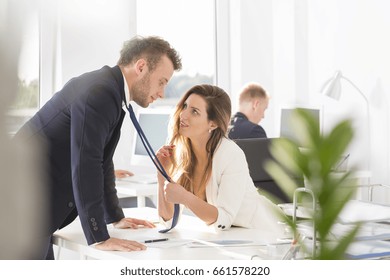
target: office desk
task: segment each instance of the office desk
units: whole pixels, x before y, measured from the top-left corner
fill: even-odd
[[[144,228],[134,229],[116,229],[111,225],[109,225],[109,232],[112,237],[123,238],[142,242],[149,239],[166,238],[170,241],[147,244],[148,248],[144,251],[129,252],[103,251],[96,249],[92,246],[88,246],[87,244],[78,219],[63,229],[57,231],[54,235],[54,244],[62,248],[66,248],[80,253],[81,258],[106,259],[162,260],[182,260],[197,259],[201,260],[208,259],[213,260],[236,259],[251,259],[254,255],[257,258],[265,252],[268,259],[272,259],[275,248],[272,244],[276,242],[275,237],[266,232],[260,230],[239,228],[231,228],[230,230],[217,233],[212,227],[207,226],[198,218],[188,215],[183,215],[176,228],[164,235],[157,231],[162,228],[160,224],[155,229]],[[226,247],[207,246],[194,248],[182,243],[193,241],[211,241],[214,240],[250,240],[254,241],[255,245],[234,246]],[[158,221],[157,209],[144,207],[146,208],[129,208],[124,210],[126,216],[145,219],[152,221]],[[169,247],[175,241],[182,245]],[[279,255],[274,258],[280,258]],[[268,255],[271,251],[272,255]]]
[[[137,197],[137,203],[138,207],[145,207],[145,200],[147,196],[156,196],[157,194],[157,184],[147,184],[135,183],[118,180],[116,180],[116,187],[118,195],[128,196],[132,196]]]

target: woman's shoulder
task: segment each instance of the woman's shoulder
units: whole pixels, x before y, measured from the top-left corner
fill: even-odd
[[[216,154],[219,154],[224,155],[230,157],[236,157],[244,154],[241,148],[232,140],[227,138],[223,138],[218,146]]]
[[[221,140],[221,141],[214,155],[213,162],[213,169],[217,172],[223,172],[227,167],[232,168],[237,171],[243,168],[247,167],[247,163],[245,155],[241,148],[232,140],[225,138]]]

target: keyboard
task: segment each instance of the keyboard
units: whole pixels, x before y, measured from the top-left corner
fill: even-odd
[[[152,184],[157,183],[157,174],[147,173],[145,174],[135,174],[135,175],[123,178],[117,179],[119,181],[136,183],[145,184]]]

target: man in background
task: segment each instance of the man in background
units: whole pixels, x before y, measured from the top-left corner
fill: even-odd
[[[258,124],[264,117],[265,110],[268,108],[269,100],[269,96],[263,88],[258,84],[254,83],[250,83],[244,86],[239,96],[239,110],[233,117],[230,124],[229,137],[231,139],[261,138],[267,138],[266,131]]]

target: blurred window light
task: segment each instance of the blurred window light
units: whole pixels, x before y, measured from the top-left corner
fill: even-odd
[[[39,50],[39,15],[37,11],[27,14],[28,17],[22,27],[21,50],[19,57],[18,74],[18,84],[17,93],[7,113],[6,124],[7,133],[13,135],[28,119],[32,117],[39,107],[39,71],[40,67],[39,62],[40,55]]]
[[[156,35],[166,39],[179,53],[182,58],[183,69],[174,74],[165,91],[165,99],[158,101],[165,104],[169,103],[176,104],[178,99],[190,88],[195,85],[204,83],[211,84],[215,84],[216,78],[216,44],[215,35],[216,31],[215,16],[215,1],[205,0],[167,0],[163,1],[157,0],[139,0],[137,3],[137,34],[144,36]]]

